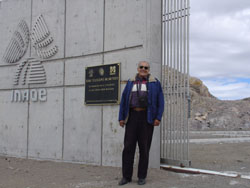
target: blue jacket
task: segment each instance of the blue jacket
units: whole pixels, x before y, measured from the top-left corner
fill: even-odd
[[[157,79],[150,75],[148,82],[148,102],[147,115],[147,119],[148,123],[153,124],[154,120],[156,119],[160,121],[161,121],[162,116],[164,109],[164,98],[160,82]],[[124,90],[122,94],[121,102],[120,103],[119,120],[125,120],[125,124],[127,122],[129,114],[129,108],[131,92],[133,85],[133,80],[134,82],[136,78],[128,80],[128,81]]]

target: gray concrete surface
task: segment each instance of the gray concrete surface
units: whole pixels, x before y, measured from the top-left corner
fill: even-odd
[[[3,55],[5,51],[16,28],[19,22],[22,18],[26,20],[28,25],[30,25],[30,21],[31,17],[30,18],[31,10],[31,0],[21,0],[17,1],[16,0],[12,1],[3,1],[1,2],[0,11],[0,26],[1,24],[0,31],[1,35],[0,36],[0,42],[1,40],[0,49],[0,65],[6,65],[2,60]],[[26,53],[22,59],[29,57],[30,53]],[[29,52],[30,48],[28,48]]]
[[[119,105],[107,106],[84,106],[85,76],[85,67],[113,63],[121,63],[121,79],[122,83],[136,74],[137,63],[142,60],[148,60],[151,64],[151,72],[160,79],[161,71],[161,0],[77,0],[73,1],[65,0],[6,0],[1,2],[0,9],[0,92],[0,155],[76,162],[99,165],[121,166],[121,155],[124,129],[120,128],[117,120]],[[21,19],[25,21],[31,30],[39,14],[43,16],[51,36],[54,40],[52,44],[58,46],[58,53],[48,59],[39,59],[31,42],[22,60],[10,65],[3,61],[2,57]],[[47,84],[23,85],[13,86],[13,80],[18,64],[30,57],[42,62],[46,76]],[[10,98],[12,89],[28,90],[33,88],[45,88],[47,92],[47,101],[11,103]],[[149,165],[160,168],[160,128],[155,129]],[[124,87],[121,83],[121,92]]]

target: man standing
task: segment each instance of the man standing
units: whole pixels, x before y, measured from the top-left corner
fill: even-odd
[[[142,185],[146,183],[146,179],[148,167],[149,157],[149,152],[151,144],[154,126],[159,126],[162,116],[164,109],[164,98],[160,82],[156,78],[149,74],[150,68],[149,63],[145,61],[141,61],[138,66],[137,70],[138,72],[135,77],[135,78],[128,80],[127,84],[123,92],[121,101],[120,105],[119,118],[119,123],[121,127],[124,127],[126,123],[125,132],[124,143],[124,147],[122,155],[122,171],[123,177],[119,183],[119,185],[124,185],[131,181],[133,172],[133,168],[134,158],[136,148],[136,144],[138,141],[139,151],[138,180],[138,184]]]

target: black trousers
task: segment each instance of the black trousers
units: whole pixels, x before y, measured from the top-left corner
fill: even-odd
[[[124,147],[122,155],[122,169],[123,177],[124,177],[129,180],[132,178],[133,171],[134,157],[136,148],[136,144],[138,141],[139,151],[139,157],[138,174],[138,178],[146,178],[147,174],[149,158],[149,153],[152,140],[152,138],[154,127],[153,125],[147,123],[147,111],[141,111],[137,112],[137,111],[130,110],[129,117],[128,121],[125,128]]]

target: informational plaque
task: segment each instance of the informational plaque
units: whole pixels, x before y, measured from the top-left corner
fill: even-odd
[[[102,65],[98,66],[86,67],[85,75],[85,104],[88,105],[102,105],[115,104],[119,104],[120,79],[120,63],[115,63],[117,64],[112,64]]]

